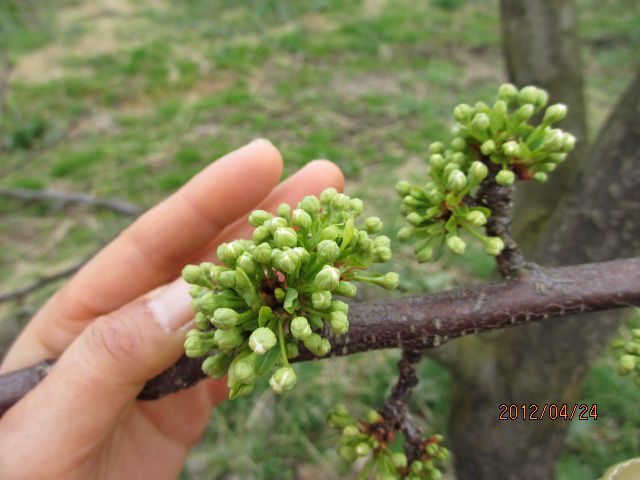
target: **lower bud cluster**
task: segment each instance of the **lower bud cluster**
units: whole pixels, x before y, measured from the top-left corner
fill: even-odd
[[[390,448],[390,444],[394,442],[395,435],[385,430],[383,417],[376,410],[370,410],[367,415],[366,420],[359,421],[352,417],[344,405],[339,405],[328,415],[328,425],[340,432],[338,451],[339,455],[347,462],[353,463],[360,458],[366,459],[358,478],[372,478],[378,480],[397,480],[401,479],[418,480],[438,480],[442,478],[442,473],[438,465],[449,456],[449,452],[442,444],[443,437],[439,435],[433,435],[427,438],[421,443],[419,457],[409,463],[405,453],[394,451]]]
[[[631,329],[631,339],[617,339],[612,342],[612,347],[620,352],[618,358],[618,373],[624,376],[633,375],[636,385],[640,386],[640,329]]]
[[[354,297],[358,291],[354,282],[365,282],[391,289],[397,288],[399,278],[396,273],[369,274],[365,271],[371,264],[385,262],[391,258],[390,238],[378,234],[383,224],[377,217],[366,218],[363,227],[355,224],[363,209],[362,201],[339,193],[334,189],[326,189],[319,197],[307,196],[293,209],[287,204],[280,205],[275,216],[261,209],[250,214],[249,221],[255,228],[252,240],[237,240],[219,245],[217,255],[222,265],[206,262],[199,265],[188,265],[183,270],[183,278],[192,285],[190,289],[195,316],[196,328],[187,333],[184,346],[188,357],[206,357],[201,367],[205,373],[215,378],[227,375],[231,398],[251,392],[258,377],[271,373],[269,384],[276,393],[283,393],[296,384],[296,375],[288,360],[298,356],[301,345],[316,356],[325,356],[332,348],[326,333],[343,336],[349,329],[348,304],[336,297]]]
[[[490,181],[502,186],[512,185],[516,179],[546,181],[547,177],[575,146],[575,137],[551,125],[566,117],[567,109],[563,104],[551,105],[541,114],[548,101],[548,95],[544,90],[531,86],[519,90],[511,84],[503,84],[498,91],[498,98],[492,107],[480,101],[473,106],[462,104],[454,108],[453,115],[456,122],[455,135],[447,147],[441,141],[430,144],[428,162],[428,181],[423,185],[402,181],[397,184],[397,191],[404,198],[400,210],[410,225],[398,231],[398,239],[415,238],[415,252],[419,262],[427,262],[435,256],[443,245],[455,254],[464,254],[466,245],[460,234],[464,231],[479,241],[488,255],[498,256],[505,246],[501,238],[484,236],[479,229],[484,226],[492,212],[480,202],[481,184]],[[530,121],[538,112],[543,116],[540,124],[532,125]]]

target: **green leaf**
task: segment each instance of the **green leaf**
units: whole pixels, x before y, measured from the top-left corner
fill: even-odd
[[[297,306],[298,291],[293,288],[288,288],[283,306],[284,310],[292,315]]]
[[[446,231],[452,233],[456,234],[457,232],[457,220],[455,216],[451,216],[446,223],[445,226]]]
[[[345,224],[345,228],[341,245],[340,250],[341,252],[344,251],[354,237],[355,225],[355,218],[350,215]]]
[[[242,268],[236,268],[236,285],[235,289],[238,294],[242,297],[249,306],[253,306],[259,299],[254,286]]]
[[[265,375],[271,371],[279,357],[280,353],[279,345],[277,345],[270,349],[265,355],[259,356],[256,360],[256,375],[259,376]]]
[[[259,313],[258,322],[259,327],[265,327],[269,321],[270,320],[275,317],[272,310],[269,306],[262,306],[260,309]]]

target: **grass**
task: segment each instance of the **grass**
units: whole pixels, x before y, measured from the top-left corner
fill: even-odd
[[[144,0],[139,2],[63,0],[41,6],[36,14],[12,0],[0,4],[0,37],[14,66],[0,128],[0,184],[11,187],[69,189],[151,205],[177,189],[200,169],[229,150],[258,137],[269,137],[284,153],[287,176],[313,158],[329,158],[338,163],[348,177],[348,190],[368,200],[369,209],[384,218],[388,234],[399,227],[392,184],[398,179],[419,175],[428,141],[448,135],[450,110],[459,102],[491,97],[503,77],[497,1],[433,0],[425,3],[406,0],[271,0],[260,2],[245,0]],[[249,398],[221,406],[205,436],[191,456],[183,478],[332,478],[346,473],[337,458],[322,419],[335,400],[347,400],[355,410],[378,404],[388,388],[396,353],[375,354],[300,366],[301,384],[289,397],[275,398],[263,387]],[[23,205],[0,199],[0,289],[4,291],[34,279],[39,273],[54,271],[96,248],[123,226],[125,221],[111,214],[79,208],[60,210],[55,206]],[[595,478],[612,462],[636,454],[640,419],[629,406],[637,403],[637,392],[627,380],[616,377],[607,352],[587,379],[582,394],[585,402],[602,404],[603,421],[571,425],[567,448],[557,471],[562,480]],[[578,0],[592,131],[596,131],[629,78],[640,49],[639,8],[633,2]],[[448,261],[424,269],[411,262],[410,252],[400,248],[394,266],[404,274],[403,291],[441,290],[471,279],[490,277],[494,265],[484,257],[470,254],[462,261]],[[448,375],[436,365],[426,361],[422,366],[416,417],[428,429],[444,431],[448,405]],[[0,316],[13,318],[20,305],[3,305]],[[56,288],[52,286],[29,299],[37,305]]]

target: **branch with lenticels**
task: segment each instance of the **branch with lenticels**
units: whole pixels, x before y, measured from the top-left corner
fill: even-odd
[[[599,311],[640,305],[640,256],[627,259],[534,271],[509,281],[397,299],[353,304],[349,312],[350,326],[347,336],[331,337],[332,349],[331,356],[343,356],[360,352],[398,347],[417,352],[436,347],[457,337],[578,313]],[[190,359],[183,357],[169,369],[147,382],[138,397],[143,400],[153,400],[194,385],[205,377],[200,368],[201,359]],[[25,369],[0,376],[0,416],[40,382],[54,365],[54,361],[46,361]],[[315,358],[308,352],[303,351],[295,361],[303,361]]]

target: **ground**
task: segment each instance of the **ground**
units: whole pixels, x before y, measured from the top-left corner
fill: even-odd
[[[9,67],[0,72],[0,182],[4,187],[52,188],[120,198],[148,207],[180,186],[202,167],[225,152],[258,137],[268,137],[284,152],[286,175],[315,158],[332,158],[347,174],[349,193],[367,199],[369,212],[382,216],[389,234],[400,226],[393,186],[397,179],[421,176],[427,143],[449,135],[451,109],[461,101],[489,100],[504,77],[497,1],[434,0],[421,2],[402,0],[271,0],[257,3],[249,0],[115,0],[46,2],[42,5],[7,0],[0,4],[0,64]],[[206,435],[189,459],[183,478],[334,478],[345,473],[331,446],[331,435],[324,425],[324,415],[338,398],[358,408],[379,404],[388,388],[396,353],[374,353],[331,362],[332,375],[322,375],[327,361],[301,366],[299,386],[289,396],[279,399],[263,388],[249,398],[225,404],[212,419]],[[105,211],[40,204],[28,206],[2,199],[0,205],[0,293],[62,268],[91,253],[123,227],[129,220]],[[640,423],[635,386],[616,376],[608,351],[586,380],[581,400],[599,404],[601,417],[595,422],[572,422],[568,446],[557,470],[560,480],[595,478],[610,464],[638,453]],[[578,0],[591,133],[595,134],[629,78],[640,51],[640,6],[629,0]],[[492,275],[492,261],[470,254],[466,262],[448,260],[426,268],[411,263],[410,251],[400,248],[394,264],[404,275],[402,291],[438,290]],[[435,363],[424,361],[414,414],[429,431],[445,429],[449,378]],[[57,285],[34,296],[0,306],[0,334],[6,339]]]

